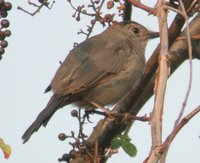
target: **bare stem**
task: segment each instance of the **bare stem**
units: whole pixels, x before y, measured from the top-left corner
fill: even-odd
[[[128,0],[130,3],[136,7],[143,9],[143,10],[149,12],[147,13],[155,15],[156,13],[156,9],[154,8],[152,8],[141,3],[140,1],[136,0]]]
[[[151,115],[151,126],[152,142],[152,146],[149,158],[145,161],[148,163],[152,163],[157,162],[160,156],[160,152],[159,154],[161,143],[162,145],[162,119],[164,100],[166,87],[169,74],[168,59],[167,60],[168,50],[168,35],[167,16],[167,12],[165,8],[164,7],[166,4],[165,0],[158,0],[156,7],[157,9],[157,14],[160,32],[160,47],[161,45],[159,62],[158,71],[155,81],[154,94],[155,92],[155,100],[154,107],[153,111]]]
[[[162,146],[162,148],[164,152],[164,155],[167,150],[168,152],[169,146],[179,132],[195,115],[200,112],[200,106],[198,106],[198,107],[193,110],[193,111],[183,118],[182,119],[176,126],[170,134],[163,143]],[[161,160],[165,161],[166,158],[162,159],[161,157]]]
[[[175,127],[178,124],[182,117],[187,103],[191,89],[192,83],[192,71],[193,73],[192,68],[192,49],[191,40],[190,31],[188,17],[182,1],[183,0],[179,0],[180,5],[184,15],[186,22],[186,32],[187,30],[186,34],[188,46],[188,53],[189,61],[190,71],[189,82],[188,89],[186,93],[186,94],[181,110],[179,115],[175,123]]]

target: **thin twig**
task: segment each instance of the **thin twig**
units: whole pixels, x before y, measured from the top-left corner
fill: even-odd
[[[89,16],[95,16],[97,14],[90,13],[83,11],[79,11],[81,14]],[[77,11],[77,9],[72,3],[70,0],[67,0],[72,8],[73,10]]]
[[[182,119],[176,126],[170,134],[165,140],[162,145],[163,152],[164,151],[166,151],[166,147],[167,149],[170,143],[171,145],[171,143],[176,136],[183,127],[196,115],[200,112],[200,106],[199,106],[196,108],[186,116],[183,118]]]
[[[188,89],[186,93],[186,94],[181,110],[179,115],[175,123],[175,127],[178,124],[183,115],[188,99],[191,89],[192,83],[192,72],[193,74],[192,67],[192,50],[191,39],[190,32],[189,23],[186,11],[185,10],[182,0],[179,0],[180,5],[182,9],[186,22],[186,34],[188,46],[188,53],[189,61],[190,71],[189,82]]]
[[[160,163],[164,163],[162,162],[166,160],[161,158],[160,157],[164,154],[165,154],[167,150],[168,152],[169,146],[181,129],[196,115],[200,112],[200,106],[199,106],[196,108],[181,120],[166,139],[165,140],[160,147],[161,148],[157,148],[154,150],[150,152],[152,152],[151,155],[153,157],[148,158],[143,162],[146,163],[147,163],[147,161],[150,163],[154,163],[156,159],[158,160],[160,159]]]
[[[35,3],[34,3],[29,0],[28,3],[28,4],[33,6],[37,8],[40,6],[38,5]]]
[[[91,23],[92,21],[91,26],[87,26],[88,28],[87,27],[87,32],[84,32],[81,28],[80,31],[79,30],[78,34],[82,34],[86,35],[86,39],[88,39],[92,32],[95,25],[97,21],[100,21],[101,17],[102,16],[100,16],[103,5],[105,2],[105,0],[102,0],[97,3],[100,5],[96,6],[96,3],[97,5],[96,1],[91,0],[90,5],[89,3],[88,8],[93,8],[91,9],[95,12],[93,13],[89,13],[85,10],[82,10],[86,8],[85,7],[84,5],[76,7],[72,4],[71,0],[67,0],[67,1],[75,12],[73,15],[74,18],[75,16],[78,22],[80,20],[80,16],[81,14],[93,17],[96,17],[91,21]]]
[[[19,6],[18,5],[17,9],[22,11],[32,16],[33,16],[39,12],[40,12],[40,11],[44,5],[42,4],[36,9],[38,10],[36,10],[32,13],[26,10]]]
[[[152,8],[143,4],[139,1],[135,0],[127,0],[136,7],[143,9],[143,10],[148,12],[150,14],[156,15],[156,11],[157,12],[155,8]]]
[[[187,10],[186,14],[187,13],[188,13],[195,8],[196,4],[200,1],[198,0],[194,0],[190,6]]]
[[[17,9],[22,11],[32,16],[33,16],[40,12],[40,11],[44,6],[48,8],[49,9],[51,9],[52,8],[54,3],[56,2],[54,0],[49,8],[49,2],[47,1],[43,1],[45,2],[39,5],[36,4],[30,1],[28,1],[28,4],[37,8],[33,13],[30,12],[26,10],[19,6],[18,5]]]
[[[96,13],[97,13],[95,16],[94,23],[93,21],[91,28],[90,26],[90,31],[89,31],[87,36],[86,39],[88,39],[91,34],[96,23],[100,12],[102,8],[105,1],[106,0],[102,0],[100,5]]]
[[[200,34],[194,34],[196,35],[191,35],[190,38],[194,40],[200,40]],[[188,38],[184,36],[180,36],[176,38],[176,41],[181,40],[186,40]]]
[[[170,10],[179,14],[183,17],[184,17],[184,16],[183,12],[178,9],[175,8],[167,5],[166,5],[163,7],[167,10]]]

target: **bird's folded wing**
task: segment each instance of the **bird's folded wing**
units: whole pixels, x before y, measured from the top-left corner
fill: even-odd
[[[97,36],[94,38],[88,39],[86,44],[85,41],[77,47],[73,50],[72,50],[56,73],[56,74],[51,83],[52,90],[56,93],[60,93],[64,95],[78,93],[94,86],[100,82],[106,81],[106,79],[116,75],[121,71],[122,71],[130,53],[126,48],[127,44],[125,46],[123,42],[117,40],[111,41],[104,41]],[[95,48],[93,43],[95,40]]]

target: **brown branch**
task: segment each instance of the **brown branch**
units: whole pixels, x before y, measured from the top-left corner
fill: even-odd
[[[128,0],[130,3],[136,7],[137,7],[142,9],[150,14],[156,15],[156,9],[154,8],[152,8],[143,4],[139,1],[135,0]]]
[[[187,13],[191,13],[188,15],[193,14],[193,11],[191,11],[196,9],[196,4],[197,6],[199,2],[199,0],[194,0],[193,2],[187,10]],[[198,7],[199,7],[200,6],[198,6]]]
[[[193,117],[200,112],[200,106],[199,106],[196,108],[190,113],[181,120],[169,135],[165,140],[159,149],[156,153],[159,158],[158,158],[159,160],[161,155],[162,156],[164,151],[164,154],[166,150],[167,152],[170,145],[176,136],[179,132]],[[165,161],[165,159],[163,160],[161,160],[161,162]]]
[[[165,140],[162,145],[162,148],[164,152],[167,147],[171,144],[175,137],[184,126],[197,114],[200,112],[200,106],[199,106],[196,108],[186,116],[183,118],[182,119],[173,130]]]
[[[128,0],[125,0],[124,4],[125,2],[125,7],[123,15],[123,21],[131,20],[132,9],[132,5]]]
[[[44,6],[48,8],[49,9],[51,9],[52,8],[54,3],[56,2],[54,0],[49,8],[49,2],[47,1],[45,1],[39,5],[36,4],[30,1],[28,1],[28,4],[37,8],[33,13],[30,12],[19,6],[18,5],[17,9],[22,11],[32,16],[33,16],[40,12],[40,11]]]
[[[32,16],[33,16],[40,12],[40,11],[44,5],[42,4],[32,13],[26,10],[19,6],[18,5],[17,9],[22,11]]]
[[[183,12],[178,9],[172,7],[167,5],[164,5],[166,6],[162,6],[167,10],[170,10],[179,14],[184,17],[184,16]]]
[[[188,19],[184,6],[182,2],[182,0],[179,0],[181,8],[182,8],[183,13],[186,20],[186,35],[188,46],[188,55],[190,67],[190,75],[188,89],[186,93],[185,99],[179,115],[178,118],[175,123],[175,126],[179,123],[180,119],[181,119],[184,112],[187,101],[190,93],[192,82],[192,49],[191,40],[190,31]]]
[[[167,11],[162,7],[166,4],[165,0],[159,0],[157,4],[157,14],[160,30],[160,45],[160,55],[159,62],[158,71],[157,75],[155,79],[155,87],[154,85],[155,93],[155,99],[154,108],[151,115],[151,126],[152,142],[152,146],[149,158],[145,161],[148,163],[157,163],[159,154],[156,154],[157,148],[159,148],[162,143],[162,120],[163,110],[164,100],[167,82],[169,69],[168,58],[167,60],[168,50],[168,36],[167,15]]]
[[[179,132],[193,117],[200,112],[200,106],[199,106],[193,110],[193,111],[183,118],[182,119],[176,126],[165,140],[159,148],[155,148],[152,152],[151,154],[152,156],[150,161],[150,158],[147,158],[144,162],[144,163],[148,163],[146,162],[148,161],[153,163],[155,159],[159,160],[160,158],[160,162],[164,163],[165,161],[165,157],[163,160],[161,156],[166,155],[165,153],[168,151],[170,145],[176,136]]]

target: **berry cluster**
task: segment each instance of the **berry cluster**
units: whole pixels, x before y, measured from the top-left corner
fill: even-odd
[[[13,5],[9,2],[5,2],[4,0],[0,0],[0,60],[2,59],[2,55],[5,53],[5,49],[8,45],[8,43],[5,39],[5,38],[10,36],[11,35],[11,31],[5,28],[8,28],[10,24],[8,20],[7,19],[3,19],[1,18],[6,18],[8,14],[7,12],[10,10],[11,10],[12,6]]]

